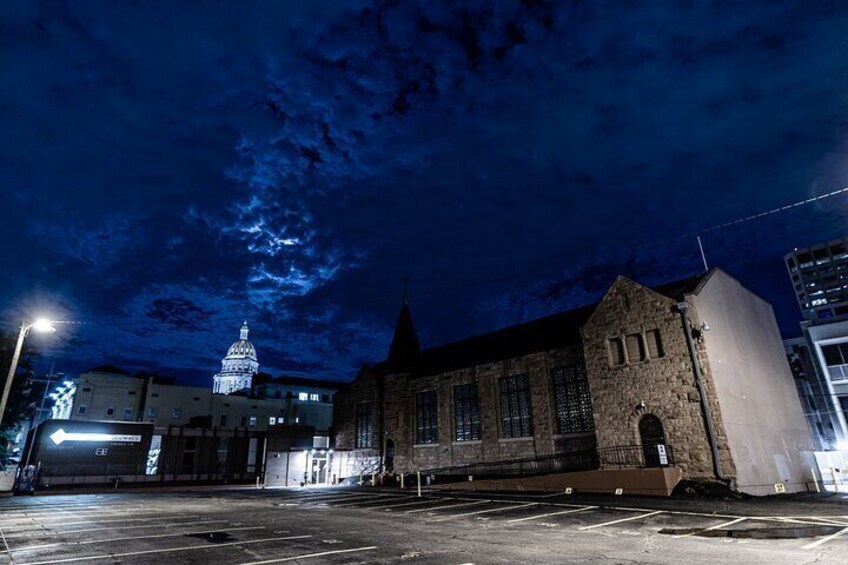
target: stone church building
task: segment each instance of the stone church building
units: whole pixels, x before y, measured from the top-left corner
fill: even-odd
[[[807,489],[813,448],[771,306],[722,270],[714,269],[705,274],[650,289],[620,276],[598,303],[433,348],[421,349],[407,304],[403,304],[386,360],[361,369],[355,380],[336,394],[334,418],[336,450],[349,451],[359,468],[404,473],[480,463],[545,457],[558,454],[594,453],[600,467],[646,468],[670,465],[680,478],[714,480],[754,495]]]

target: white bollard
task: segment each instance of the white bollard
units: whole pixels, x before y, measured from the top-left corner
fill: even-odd
[[[417,471],[417,496],[420,497],[422,496],[421,485],[421,475],[420,471]]]
[[[400,477],[400,488],[403,489],[404,489],[404,474],[401,474]]]
[[[811,467],[812,478],[813,478],[816,493],[820,493],[821,492],[818,481],[816,476],[815,469]]]
[[[376,473],[372,472],[371,485],[373,487],[377,486],[376,485]]]

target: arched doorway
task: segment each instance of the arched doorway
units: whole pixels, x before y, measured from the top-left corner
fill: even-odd
[[[661,466],[660,455],[657,446],[666,444],[663,426],[659,418],[650,414],[642,417],[639,423],[639,430],[645,463],[645,467],[656,467]]]
[[[392,473],[394,464],[395,452],[395,446],[393,440],[387,438],[385,448],[384,469],[386,473]]]

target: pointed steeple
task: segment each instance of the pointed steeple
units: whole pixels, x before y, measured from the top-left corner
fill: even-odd
[[[246,320],[244,320],[242,328],[241,326],[240,335],[240,340],[247,340],[248,338],[248,334],[249,330],[248,325]]]
[[[410,310],[405,295],[404,300],[400,311],[387,357],[387,364],[392,369],[412,368],[417,362],[421,351],[417,335],[414,327]]]

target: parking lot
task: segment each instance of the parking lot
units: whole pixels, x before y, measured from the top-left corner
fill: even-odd
[[[290,562],[319,563],[611,563],[678,563],[682,557],[691,563],[843,563],[848,543],[848,505],[840,502],[706,502],[553,495],[426,492],[420,499],[414,492],[350,488],[300,489],[214,489],[177,492],[20,497],[0,500],[0,526],[4,553],[0,561],[23,565],[71,563],[168,563],[265,564]]]

